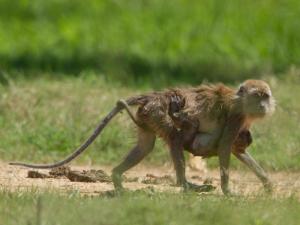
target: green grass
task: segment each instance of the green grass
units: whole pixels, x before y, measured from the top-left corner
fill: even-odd
[[[283,71],[291,66],[300,64],[300,39],[299,26],[300,2],[295,0],[278,1],[274,0],[257,1],[243,0],[218,1],[178,0],[169,1],[161,0],[142,1],[138,0],[125,1],[119,0],[105,0],[101,1],[93,0],[82,1],[78,0],[69,1],[65,0],[24,0],[20,1],[0,0],[0,64],[2,69],[35,70],[41,70],[71,72],[89,69],[95,69],[125,81],[132,79],[142,82],[146,79],[154,80],[160,77],[169,80],[193,81],[198,82],[204,79],[213,80],[233,81],[268,71]]]
[[[160,193],[146,192],[141,191],[138,193],[130,193],[117,197],[79,197],[77,193],[72,193],[62,196],[55,193],[46,193],[42,194],[31,192],[27,192],[23,193],[19,192],[15,193],[4,192],[0,193],[0,211],[1,219],[0,224],[11,225],[16,224],[41,224],[45,225],[56,224],[74,225],[81,224],[101,224],[110,225],[120,224],[124,225],[147,224],[155,225],[168,224],[187,224],[191,225],[196,224],[225,224],[238,225],[242,224],[261,225],[277,225],[286,224],[293,225],[299,224],[300,217],[299,213],[300,207],[299,200],[292,197],[279,199],[273,199],[266,197],[258,197],[252,198],[242,197],[231,198],[209,195]]]
[[[78,77],[63,76],[59,78],[45,75],[37,79],[9,79],[9,84],[0,86],[0,158],[7,161],[20,160],[39,162],[51,162],[62,158],[72,151],[90,135],[100,119],[109,112],[119,98],[124,98],[136,94],[158,89],[157,86],[137,88],[128,87],[120,83],[107,81],[103,77],[87,72]],[[255,125],[253,129],[254,142],[249,149],[256,159],[266,168],[277,170],[300,170],[300,135],[299,131],[300,125],[300,110],[299,106],[300,90],[300,84],[299,71],[295,70],[285,74],[286,79],[279,79],[272,77],[265,77],[272,87],[277,103],[277,110],[273,116]],[[114,164],[120,161],[134,144],[136,131],[126,112],[116,117],[99,138],[90,146],[89,150],[78,159],[75,163]],[[167,147],[159,140],[154,152],[145,160],[150,163],[161,164],[169,160]],[[216,166],[217,159],[210,159],[209,165]],[[233,165],[238,168],[242,165],[233,160]]]
[[[300,64],[300,2],[295,0],[280,1],[276,0],[252,1],[248,0],[210,1],[188,0],[133,0],[129,1],[115,0],[46,0],[22,0],[18,1],[0,0],[0,159],[6,161],[50,162],[61,159],[71,152],[90,135],[97,123],[114,105],[119,98],[175,85],[189,84],[196,85],[204,80],[225,82],[232,85],[248,77],[263,77],[271,84],[278,106],[274,116],[253,126],[254,141],[249,150],[267,170],[300,170],[300,104],[300,72],[296,69]],[[300,224],[299,201],[295,197],[274,199],[264,196],[226,198],[212,195],[160,193],[145,191],[130,193],[117,197],[80,197],[76,191],[62,195],[58,193],[40,193],[36,191],[10,193],[2,190],[0,194],[0,225],[21,224],[104,224],[108,225],[123,224],[242,224],[263,225]],[[117,164],[135,142],[135,127],[125,113],[116,118],[90,148],[74,163]],[[152,164],[162,164],[169,160],[168,149],[159,140],[154,151],[145,161]],[[209,159],[209,165],[214,168],[217,164],[217,159]],[[239,169],[245,167],[233,159],[233,166]],[[265,78],[263,74],[274,74]]]
[[[13,160],[18,159],[40,161],[47,161],[60,158],[71,152],[89,136],[98,123],[112,108],[118,99],[133,95],[138,91],[124,87],[117,83],[111,84],[93,74],[86,74],[76,78],[70,78],[66,77],[59,79],[52,79],[51,76],[32,80],[22,79],[10,80],[9,85],[1,86],[0,93],[0,120],[1,128],[0,135],[1,139],[0,148],[0,159]],[[106,163],[120,160],[135,143],[135,128],[127,115],[123,114],[118,116],[91,147],[88,154],[85,154],[81,160],[83,162],[87,161],[101,163]],[[157,152],[155,156],[165,155],[162,150]],[[163,147],[158,142],[158,146]]]

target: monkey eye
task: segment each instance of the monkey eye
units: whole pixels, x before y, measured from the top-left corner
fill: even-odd
[[[256,92],[252,94],[254,95],[253,96],[256,98],[262,99],[266,99],[269,98],[269,94],[266,93]]]
[[[237,94],[237,95],[242,96],[245,92],[245,87],[243,86],[241,86],[238,91]]]
[[[262,93],[261,96],[263,99],[266,99],[270,97],[271,96],[267,93]]]
[[[253,93],[252,96],[256,98],[260,98],[261,96],[261,94],[257,92]]]

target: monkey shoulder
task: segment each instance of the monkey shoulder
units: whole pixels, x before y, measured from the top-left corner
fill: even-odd
[[[193,101],[195,106],[198,108],[198,111],[211,114],[222,113],[229,110],[232,104],[232,100],[233,100],[235,95],[235,91],[232,89],[222,84],[217,84],[215,85],[202,85],[195,89],[194,90],[195,93]]]
[[[231,89],[223,85],[214,85],[206,86],[208,85],[203,85],[198,88],[192,90],[186,94],[186,102],[185,106],[182,110],[187,116],[191,121],[196,120],[203,124],[203,122],[212,124],[219,123],[228,117],[230,111],[232,107],[232,99],[234,99],[234,91]]]

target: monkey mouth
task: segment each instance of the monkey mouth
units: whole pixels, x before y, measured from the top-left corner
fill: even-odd
[[[249,113],[250,116],[254,118],[261,118],[267,116],[269,114],[269,110],[264,107],[261,107],[257,108],[257,109],[250,112]]]
[[[262,118],[261,117],[269,116],[273,114],[274,110],[272,110],[269,108],[267,107],[265,107],[258,110],[258,111],[253,113],[254,115],[254,116]]]
[[[275,110],[275,106],[271,105],[266,105],[268,106],[263,107],[263,109],[261,110],[264,115],[272,115],[273,114]]]

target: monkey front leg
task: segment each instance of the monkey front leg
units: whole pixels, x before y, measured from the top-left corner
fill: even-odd
[[[185,188],[187,187],[187,182],[185,174],[185,162],[183,150],[182,135],[180,132],[175,129],[174,129],[171,134],[169,138],[169,143],[170,151],[175,170],[176,171],[177,185],[179,185]]]
[[[180,146],[176,146],[176,144],[172,144],[174,145],[171,145],[171,149],[170,149],[173,162],[176,173],[177,185],[183,186],[185,189],[187,182],[185,174],[185,161],[183,151],[181,147]]]
[[[215,189],[215,187],[211,185],[199,185],[191,183],[186,180],[185,171],[185,161],[184,157],[183,150],[179,148],[172,148],[171,151],[172,158],[173,160],[176,173],[177,181],[177,185],[182,186],[185,191],[189,190],[193,190],[199,192],[208,192]]]
[[[170,148],[171,154],[175,169],[176,173],[177,183],[177,185],[181,186],[186,190],[193,190],[199,192],[207,192],[215,189],[215,187],[211,185],[198,185],[191,183],[186,180],[185,171],[185,161],[184,157],[183,148],[181,141],[180,135],[179,135],[175,137],[171,138]]]
[[[244,118],[240,115],[231,115],[228,119],[227,123],[224,128],[223,133],[219,142],[218,151],[219,160],[220,168],[221,184],[221,188],[222,190],[225,195],[230,195],[229,182],[229,168],[230,162],[231,150],[233,147],[234,142],[238,136],[239,133],[241,129],[241,127],[244,121]]]
[[[264,187],[267,192],[271,192],[272,190],[272,184],[269,179],[267,175],[263,169],[251,156],[248,152],[243,152],[245,153],[234,153],[235,156],[242,162],[249,167],[251,171],[253,171],[256,175],[261,181]]]
[[[229,188],[229,173],[230,155],[230,149],[224,148],[226,149],[221,149],[219,152],[219,162],[220,168],[221,186],[222,192],[226,195],[230,195],[231,193],[230,189]]]

